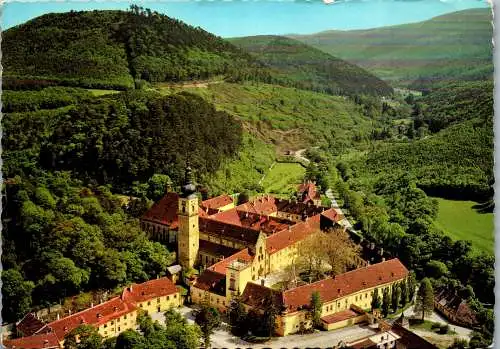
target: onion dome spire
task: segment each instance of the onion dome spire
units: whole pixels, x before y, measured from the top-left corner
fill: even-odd
[[[190,168],[189,163],[186,168],[184,185],[181,187],[182,195],[182,196],[187,198],[192,197],[193,197],[195,192],[196,192],[196,187],[193,183],[193,179],[191,167]]]

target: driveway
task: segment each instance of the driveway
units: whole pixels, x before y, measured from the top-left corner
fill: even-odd
[[[298,347],[302,348],[311,347],[319,347],[324,348],[336,346],[340,341],[349,342],[372,335],[377,332],[373,328],[367,325],[357,325],[333,331],[320,331],[312,334],[296,335],[291,335],[284,337],[276,337],[265,343],[261,344],[250,343],[242,340],[238,337],[232,335],[228,330],[228,324],[223,320],[221,327],[215,331],[211,339],[213,349],[220,348],[239,348],[243,347],[250,348],[269,348],[270,346],[280,348],[291,348]],[[188,323],[194,323],[194,318],[192,314],[193,308],[184,306],[177,309],[188,321]],[[156,312],[151,314],[152,319],[164,324],[164,318],[163,313]]]
[[[331,207],[334,208],[337,213],[345,217],[335,198],[331,189],[332,188],[330,188],[326,190],[325,194],[331,202]],[[338,223],[347,228],[352,228],[352,224],[346,219],[348,218],[344,218],[338,222]]]
[[[266,348],[272,347],[277,348],[308,348],[315,347],[326,348],[336,346],[340,341],[349,342],[375,334],[375,330],[366,325],[361,326],[357,325],[351,327],[333,331],[322,331],[311,334],[299,335],[291,335],[284,337],[280,337],[274,338],[266,343],[260,344],[249,343],[242,340],[237,337],[233,336],[229,333],[221,330],[216,331],[212,337],[212,348],[238,348],[236,347]]]
[[[450,324],[448,320],[435,311],[429,316],[426,316],[425,319],[431,321],[443,324],[448,324],[451,330],[456,332],[459,337],[466,339],[470,339],[470,335],[472,332],[472,330],[467,328],[462,327],[452,324]],[[405,316],[421,318],[421,314],[416,314],[414,311],[414,306],[410,306],[405,312]],[[413,332],[417,333],[417,329]],[[423,332],[420,329],[419,332]]]

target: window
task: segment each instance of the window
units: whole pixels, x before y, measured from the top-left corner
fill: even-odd
[[[142,302],[140,305],[141,309],[143,306]]]
[[[174,294],[174,298],[177,298],[177,294]]]
[[[151,301],[148,301],[147,305],[151,305]]]
[[[169,300],[169,296],[167,296],[167,302]],[[201,292],[200,295],[201,297]]]
[[[118,331],[122,330],[120,329],[122,328],[118,327]]]
[[[127,315],[124,315],[124,319],[127,319]]]
[[[104,335],[107,335],[107,331],[104,331]]]
[[[160,303],[161,299],[160,301],[160,298],[157,298],[157,303]]]
[[[104,328],[107,328],[107,324],[104,324]]]
[[[111,321],[111,325],[114,325],[114,321]]]

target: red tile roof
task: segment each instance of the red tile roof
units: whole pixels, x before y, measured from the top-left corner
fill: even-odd
[[[194,285],[196,288],[215,293],[221,295],[225,295],[226,275],[209,269],[205,269],[202,273],[197,279]]]
[[[274,213],[278,211],[275,201],[276,200],[274,197],[267,195],[269,196],[263,196],[238,206],[237,207],[237,211],[243,211],[258,214],[264,215],[268,215]]]
[[[214,220],[210,218],[199,217],[199,228],[200,232],[203,232],[220,237],[224,237],[231,238],[236,240],[241,241],[247,244],[255,244],[257,241],[259,235],[259,231],[236,225],[221,222]]]
[[[115,297],[103,303],[93,307],[47,324],[46,326],[52,330],[61,341],[66,334],[75,328],[83,324],[98,326],[112,320],[120,317],[131,312],[136,309],[135,305],[129,302],[123,300],[119,297]]]
[[[54,348],[59,348],[59,340],[55,333],[48,333],[46,334],[40,334],[31,336],[8,340],[4,340],[3,343],[4,346],[9,349],[36,349],[47,348],[45,349]]]
[[[304,203],[313,202],[311,201],[316,200],[320,199],[320,195],[317,191],[316,185],[313,182],[309,181],[309,182],[301,184],[299,187],[298,192],[300,199],[301,202]]]
[[[360,314],[350,309],[349,309],[342,311],[329,315],[322,317],[321,320],[327,324],[330,324],[356,317]]]
[[[151,207],[142,217],[142,219],[170,226],[174,226],[177,227],[178,223],[178,216],[177,218],[179,194],[172,192],[168,193]]]
[[[275,234],[271,235],[266,238],[266,249],[269,254],[275,253],[295,243],[304,239],[311,234],[320,230],[320,217],[321,216],[317,215],[307,219],[307,221],[301,222],[294,225]]]
[[[169,279],[164,277],[157,279],[152,280],[139,284],[133,284],[123,290],[122,295],[122,299],[126,301],[135,303],[142,302],[155,298],[174,294],[179,292],[174,283]]]
[[[212,216],[209,218],[225,223],[235,225],[252,229],[258,231],[262,231],[269,235],[280,231],[286,228],[290,225],[294,225],[296,222],[282,218],[257,214],[243,211],[239,211],[235,209],[231,209]]]
[[[353,349],[376,349],[377,347],[376,343],[374,342],[368,338],[361,341],[348,346],[348,348]]]
[[[333,222],[338,222],[340,219],[339,215],[333,208],[329,208],[331,209],[326,210],[320,214],[324,217],[327,218]]]
[[[252,307],[261,309],[266,307],[269,303],[272,299],[272,303],[280,309],[283,309],[283,293],[277,290],[251,282],[248,282],[246,285],[241,297],[243,303]]]
[[[314,291],[318,291],[323,302],[329,302],[365,289],[371,288],[401,279],[408,275],[408,271],[404,265],[396,258],[387,261],[371,265],[342,274],[310,284],[291,289],[284,292],[285,305],[289,311],[293,312],[304,306],[308,305],[310,301],[311,295]]]
[[[232,200],[231,196],[225,194],[203,201],[201,204],[202,207],[205,208],[217,209],[233,203],[233,198]]]
[[[238,260],[250,263],[253,259],[253,258],[254,257],[249,254],[249,250],[250,249],[246,248],[234,254],[229,257],[222,260],[217,263],[214,264],[207,269],[226,275],[226,270],[230,263],[236,260]]]
[[[19,322],[18,322],[16,326],[17,330],[23,334],[23,336],[30,336],[34,334],[39,330],[44,327],[44,323],[35,317],[34,313],[29,313]]]

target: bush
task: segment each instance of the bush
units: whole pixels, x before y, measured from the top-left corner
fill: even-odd
[[[445,324],[447,325],[442,325],[439,329],[438,333],[441,334],[447,334],[450,330],[450,329],[449,325]]]

